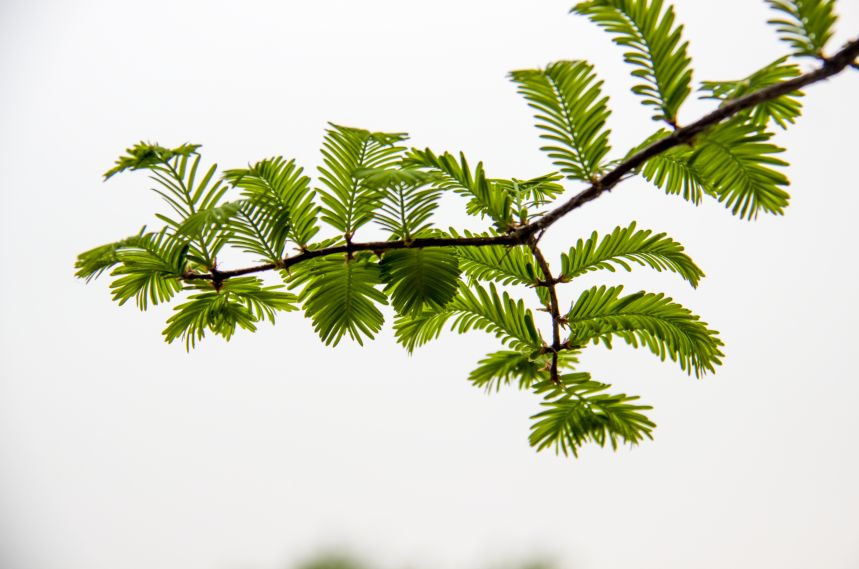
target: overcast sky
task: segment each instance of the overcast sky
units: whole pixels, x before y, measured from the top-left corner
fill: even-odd
[[[486,335],[450,336],[408,357],[387,332],[365,347],[324,348],[298,313],[229,342],[207,340],[191,354],[160,339],[169,308],[140,312],[112,304],[104,280],[88,286],[72,278],[75,254],[153,224],[157,203],[142,172],[102,182],[100,176],[126,147],[141,139],[173,145],[188,141],[203,144],[203,157],[230,169],[276,153],[295,158],[313,172],[326,120],[378,130],[409,131],[416,146],[464,151],[496,177],[532,177],[553,169],[540,151],[529,113],[505,73],[564,58],[594,61],[612,99],[612,141],[619,154],[652,132],[648,111],[628,92],[632,80],[607,35],[557,1],[211,1],[0,1],[0,243],[0,567],[7,569],[282,569],[322,548],[347,547],[388,567],[463,568],[542,555],[564,568],[854,568],[859,566],[859,497],[857,333],[856,243],[859,71],[808,89],[803,119],[777,140],[787,146],[793,200],[785,216],[743,223],[714,202],[694,207],[634,180],[564,219],[545,238],[553,257],[575,238],[635,221],[678,238],[708,275],[697,291],[665,273],[602,274],[585,283],[608,282],[666,292],[705,317],[727,343],[725,364],[715,376],[699,382],[642,351],[592,349],[583,360],[587,370],[654,405],[655,441],[616,452],[588,447],[577,460],[532,451],[526,440],[536,398],[516,391],[489,396],[467,384],[468,370],[497,343]],[[767,25],[765,4],[754,0],[708,2],[676,1],[699,79],[731,79],[747,74],[785,52]],[[859,3],[842,0],[836,46],[859,33]],[[709,106],[690,99],[680,119],[689,123]],[[458,223],[462,215],[451,210],[445,223]]]

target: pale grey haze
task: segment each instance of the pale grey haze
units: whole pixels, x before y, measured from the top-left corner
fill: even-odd
[[[728,356],[716,375],[699,382],[642,351],[592,349],[585,357],[588,370],[655,405],[656,439],[631,450],[586,449],[578,460],[536,453],[527,445],[528,418],[538,406],[535,397],[514,390],[490,397],[466,382],[469,369],[497,343],[486,335],[448,336],[408,357],[387,332],[362,349],[348,342],[333,350],[320,344],[307,320],[293,313],[254,334],[240,333],[231,343],[209,338],[191,354],[160,339],[168,310],[114,306],[104,281],[87,286],[72,277],[75,254],[153,224],[157,200],[144,173],[125,174],[103,184],[99,178],[124,148],[142,139],[168,144],[201,142],[204,158],[228,168],[280,153],[314,171],[326,121],[381,130],[411,132],[413,145],[464,151],[496,176],[532,177],[553,169],[541,153],[529,110],[506,78],[507,71],[583,57],[594,61],[612,99],[613,145],[620,153],[653,131],[648,111],[628,92],[632,80],[607,35],[557,1],[203,1],[3,1],[0,5],[0,243],[0,566],[4,569],[283,569],[325,547],[346,547],[387,567],[469,568],[542,555],[564,568],[854,568],[859,566],[859,484],[856,263],[859,71],[807,89],[805,117],[777,140],[787,146],[793,200],[785,216],[742,222],[714,202],[695,207],[636,181],[630,181],[555,225],[545,239],[554,256],[574,239],[633,220],[678,238],[709,275],[697,291],[670,275],[641,271],[598,279],[664,291],[693,309],[722,333]],[[678,16],[685,24],[698,79],[735,79],[773,60],[786,50],[764,22],[770,15],[762,0],[676,1]],[[859,33],[859,2],[842,0],[836,46]],[[695,119],[710,103],[690,100],[680,122]],[[460,211],[449,209],[446,223],[461,224]]]

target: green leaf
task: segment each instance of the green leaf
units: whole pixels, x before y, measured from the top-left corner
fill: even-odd
[[[643,177],[670,195],[680,195],[686,200],[698,205],[701,201],[703,195],[715,195],[715,191],[692,161],[695,152],[693,148],[687,145],[678,145],[647,160],[640,172]],[[663,129],[657,132],[630,153],[630,155],[669,135],[667,131]]]
[[[295,296],[282,290],[281,286],[262,286],[262,281],[255,277],[236,277],[223,282],[217,288],[209,281],[196,281],[187,288],[201,292],[188,296],[188,301],[176,307],[173,314],[167,321],[168,326],[163,333],[167,342],[171,343],[177,339],[182,339],[188,351],[210,331],[228,341],[239,327],[254,332],[257,328],[255,323],[267,319],[274,324],[275,314],[279,311],[293,311],[297,309]]]
[[[311,265],[301,280],[305,285],[300,295],[307,316],[313,320],[316,332],[327,345],[337,345],[347,332],[352,339],[363,345],[363,337],[373,338],[381,329],[384,319],[376,304],[387,304],[386,296],[374,287],[382,283],[379,266],[371,260],[370,255],[359,255],[352,259],[341,256],[324,257]]]
[[[642,82],[633,87],[633,92],[643,97],[643,104],[655,107],[654,120],[662,120],[676,126],[678,110],[691,91],[691,60],[687,53],[688,43],[682,40],[682,26],[675,26],[675,15],[673,7],[669,5],[663,10],[663,0],[598,0],[578,3],[572,10],[586,16],[615,36],[612,41],[629,50],[624,53],[624,60],[636,68],[631,74]]]
[[[596,179],[603,170],[603,160],[610,150],[608,139],[610,132],[606,127],[606,121],[610,113],[607,104],[608,98],[601,95],[602,82],[598,81],[591,65],[583,61],[561,61],[550,64],[544,69],[513,71],[509,76],[518,86],[518,90],[537,113],[535,117],[537,128],[543,132],[540,136],[550,144],[541,148],[552,160],[554,165],[570,179],[588,181]]]
[[[163,230],[156,234],[145,234],[141,238],[116,249],[114,253],[118,266],[112,271],[111,276],[116,277],[110,285],[113,295],[113,300],[122,305],[134,298],[139,310],[146,310],[149,303],[156,304],[169,300],[183,288],[179,278],[184,274],[188,251],[187,241],[179,239]]]
[[[233,277],[222,283],[219,292],[223,294],[227,294],[244,303],[247,308],[257,321],[268,320],[274,324],[275,316],[278,311],[289,312],[297,310],[296,304],[298,300],[296,296],[283,290],[283,285],[264,286],[262,281],[255,277]]]
[[[269,196],[257,196],[259,197],[244,200],[237,212],[230,220],[230,243],[247,252],[256,254],[269,262],[277,264],[284,258],[287,241],[292,234],[294,228],[289,207],[282,202]]]
[[[497,391],[517,380],[520,389],[529,389],[535,382],[549,379],[549,370],[551,365],[552,355],[541,351],[524,352],[512,350],[503,350],[488,354],[469,375],[469,380],[473,385],[483,388],[488,392]],[[558,354],[558,369],[570,368],[578,362],[575,351],[563,351]]]
[[[516,284],[534,287],[543,304],[548,306],[549,302],[548,290],[544,287],[537,287],[538,282],[544,279],[543,272],[535,262],[531,253],[526,246],[486,246],[484,247],[457,247],[456,252],[460,259],[459,266],[470,281],[490,281],[505,285],[511,285]],[[475,235],[467,231],[463,233],[467,238]]]
[[[399,314],[420,312],[426,310],[436,310],[442,308],[453,299],[457,292],[459,283],[459,272],[457,258],[454,252],[448,249],[431,248],[391,250],[385,253],[380,264],[382,280],[386,285],[384,290],[390,297],[392,304]]]
[[[253,233],[260,232],[269,237],[262,237],[263,242],[256,242],[265,249],[278,251],[276,258],[282,257],[282,248],[270,241],[272,234],[280,234],[280,230],[285,228],[288,238],[304,249],[318,232],[317,220],[319,207],[314,204],[315,191],[309,185],[310,180],[308,176],[303,175],[303,169],[297,166],[293,160],[286,161],[282,156],[262,160],[243,169],[236,169],[225,171],[224,178],[234,186],[242,189],[243,196],[253,204],[252,209],[243,211],[245,223],[260,226],[245,232],[246,237],[252,238]],[[259,253],[258,249],[253,251],[268,258],[268,253]],[[289,226],[285,227],[285,219],[288,214]]]
[[[465,246],[454,248],[460,260],[459,265],[465,275],[473,280],[490,281],[505,285],[517,284],[528,286],[533,286],[545,277],[526,246],[492,246],[470,247]],[[467,238],[482,236],[465,230],[461,235]],[[459,237],[460,233],[452,232],[452,237]]]
[[[404,161],[407,166],[417,166],[439,174],[439,178],[434,185],[441,189],[451,191],[467,198],[466,210],[468,214],[492,219],[496,228],[500,231],[505,231],[512,226],[512,209],[513,199],[510,193],[499,187],[486,177],[482,162],[477,165],[473,173],[463,153],[458,162],[452,154],[446,152],[438,157],[429,149],[422,150],[412,149]]]
[[[233,218],[246,203],[244,200],[238,200],[231,202],[224,202],[221,205],[198,211],[186,218],[176,230],[177,234],[192,237],[212,231],[216,231],[220,230],[230,222],[231,218]]]
[[[784,82],[800,75],[801,71],[797,65],[792,63],[786,63],[788,57],[783,57],[769,64],[763,68],[742,79],[734,81],[704,81],[701,85],[702,90],[710,93],[703,98],[715,99],[725,103],[732,100],[740,98],[761,89]],[[798,91],[774,99],[762,102],[743,114],[754,125],[762,128],[767,126],[771,121],[776,123],[783,129],[787,127],[787,123],[794,123],[797,117],[801,115],[802,104],[799,99],[805,95]]]
[[[592,287],[581,294],[567,315],[570,329],[569,345],[582,346],[589,342],[604,341],[609,347],[612,336],[618,336],[634,347],[646,347],[663,360],[667,357],[679,363],[681,369],[698,377],[715,370],[715,366],[721,364],[722,355],[718,334],[687,309],[661,294],[639,292],[621,297],[622,286],[608,287]]]
[[[319,168],[321,179],[327,189],[319,190],[323,205],[319,216],[337,230],[351,237],[357,228],[372,220],[378,201],[378,190],[362,182],[358,175],[361,170],[388,168],[399,162],[403,148],[396,145],[407,138],[404,133],[372,133],[368,131],[331,124],[331,128],[327,130],[322,150],[324,165]]]
[[[513,349],[527,351],[541,348],[544,343],[534,324],[533,314],[525,306],[522,300],[515,301],[505,292],[499,294],[494,284],[490,284],[489,290],[474,282],[469,286],[462,284],[456,297],[442,309],[402,315],[395,322],[395,330],[398,341],[411,352],[417,347],[438,337],[448,320],[453,319],[451,328],[461,334],[473,329],[484,330],[493,334]]]
[[[562,385],[557,386],[548,381],[539,389],[546,394],[541,406],[545,409],[531,417],[534,421],[531,428],[530,444],[539,451],[553,447],[556,453],[576,456],[583,445],[591,442],[603,447],[609,443],[614,450],[623,442],[634,446],[646,439],[653,439],[651,434],[656,425],[641,411],[648,411],[653,407],[637,404],[640,397],[605,393],[610,385],[592,381],[588,373],[575,373],[561,376]]]
[[[538,208],[551,202],[564,192],[564,187],[557,182],[563,178],[561,174],[553,173],[526,180],[510,179],[512,180],[496,179],[491,180],[497,189],[510,195],[512,199],[513,213],[518,219],[520,224],[528,223],[531,219],[538,216],[541,212],[533,212],[531,208]]]
[[[151,143],[141,141],[130,148],[126,149],[127,154],[118,158],[115,167],[107,171],[104,175],[105,180],[118,173],[128,170],[148,169],[160,164],[164,164],[178,156],[187,157],[195,152],[201,145],[184,144],[176,148],[170,149]]]
[[[187,155],[179,155],[173,160],[151,167],[151,178],[160,184],[161,189],[154,189],[174,211],[179,216],[175,218],[160,214],[155,214],[173,230],[179,232],[185,222],[198,212],[217,208],[221,199],[229,188],[221,181],[214,178],[217,168],[216,164],[211,165],[198,181],[197,175],[201,159],[200,155],[195,155],[192,161]],[[208,268],[214,266],[217,254],[227,241],[228,236],[216,225],[197,224],[198,231],[187,233],[191,239],[189,246],[189,260]]]
[[[786,177],[771,167],[785,167],[787,163],[773,156],[784,150],[768,142],[773,135],[747,123],[735,120],[722,123],[700,137],[691,163],[712,188],[718,200],[731,209],[732,213],[746,219],[754,219],[761,211],[773,214],[782,214],[789,201],[789,195],[783,188],[789,183]]]
[[[436,186],[426,187],[427,184],[438,179],[437,175],[423,171],[414,167],[397,168],[362,171],[359,175],[366,184],[379,192],[378,208],[375,213],[375,221],[390,233],[390,238],[395,240],[402,239],[407,241],[431,229],[433,223],[429,221],[437,207],[442,190]]]
[[[766,0],[771,8],[779,13],[779,17],[767,22],[774,25],[780,38],[794,49],[794,55],[800,56],[823,57],[826,44],[833,34],[837,16],[834,11],[835,5],[835,0]]]
[[[561,280],[571,280],[590,271],[605,269],[613,272],[617,266],[631,272],[630,262],[650,267],[658,271],[666,270],[678,274],[696,288],[704,274],[684,251],[683,246],[663,233],[654,234],[649,230],[636,230],[636,225],[634,221],[626,228],[616,227],[613,232],[599,240],[599,235],[594,231],[588,240],[579,239],[574,247],[561,257],[562,267],[560,276]]]
[[[145,226],[138,234],[128,237],[119,241],[99,246],[79,254],[75,264],[76,271],[75,276],[79,278],[83,278],[88,282],[93,279],[97,278],[107,270],[120,262],[118,252],[125,248],[141,247],[149,238],[144,232]]]

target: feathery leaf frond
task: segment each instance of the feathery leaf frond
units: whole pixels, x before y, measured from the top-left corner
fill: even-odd
[[[602,82],[598,81],[591,65],[583,61],[561,61],[550,64],[544,69],[514,71],[509,75],[518,86],[518,92],[526,98],[530,107],[536,111],[536,127],[543,133],[539,136],[551,145],[540,148],[551,158],[554,165],[570,179],[587,181],[595,179],[602,172],[603,160],[610,150],[608,139],[610,132],[606,127],[606,121],[610,113],[607,105],[608,97],[602,96],[601,88]]]
[[[537,286],[545,277],[539,265],[535,263],[532,255],[526,246],[489,246],[487,247],[460,247],[456,248],[460,260],[459,265],[463,272],[472,282],[477,281],[495,282],[504,285],[511,285],[518,284],[533,287],[544,305],[549,305],[548,289]],[[465,231],[465,236],[472,236],[471,232]]]
[[[274,323],[275,312],[296,310],[294,295],[282,291],[280,286],[262,287],[262,281],[254,277],[239,277],[222,282],[217,289],[209,282],[196,282],[188,288],[201,292],[190,295],[187,302],[177,306],[163,333],[167,342],[171,343],[178,338],[183,340],[188,351],[195,346],[196,342],[204,337],[207,330],[229,341],[238,327],[251,331],[256,331],[256,322],[267,319]]]
[[[230,221],[246,203],[243,199],[230,202],[225,202],[217,206],[197,211],[186,218],[176,229],[176,234],[191,237],[203,234],[211,230],[216,231],[221,228],[228,225]]]
[[[184,223],[198,212],[217,208],[221,199],[229,188],[219,180],[213,179],[217,169],[216,163],[212,165],[203,174],[201,179],[197,179],[201,158],[197,153],[192,159],[187,155],[179,155],[167,162],[151,166],[151,179],[159,183],[162,189],[154,189],[174,211],[179,217],[174,218],[161,214],[155,215],[174,231],[179,233]],[[196,223],[198,231],[185,233],[190,237],[188,259],[207,268],[214,266],[217,253],[226,244],[228,236],[218,231],[218,226]]]
[[[673,7],[669,5],[663,10],[663,0],[595,0],[579,3],[573,8],[574,12],[586,16],[613,35],[615,43],[628,49],[624,54],[625,61],[637,68],[631,74],[644,82],[633,86],[633,92],[643,97],[643,104],[655,107],[654,120],[662,120],[676,126],[678,110],[691,91],[691,60],[687,53],[688,42],[682,40],[683,27],[674,25],[675,15]]]
[[[253,204],[251,208],[242,210],[246,223],[253,219],[258,223],[265,219],[270,221],[264,224],[263,233],[269,234],[280,233],[267,225],[273,223],[286,231],[289,238],[300,247],[306,247],[318,231],[317,220],[319,207],[314,204],[315,191],[309,186],[310,178],[303,174],[303,169],[295,164],[294,160],[287,161],[280,156],[262,160],[246,168],[229,170],[224,173],[224,178],[234,186],[242,189],[243,197]],[[282,251],[283,247],[270,242],[271,248]],[[289,228],[285,227],[286,215],[289,220]]]
[[[615,451],[620,443],[638,444],[646,438],[651,439],[651,434],[656,425],[642,413],[653,407],[636,404],[640,397],[605,393],[610,385],[593,381],[588,373],[573,373],[560,376],[561,386],[545,381],[537,390],[545,393],[544,400],[541,404],[545,409],[531,417],[534,421],[531,428],[530,444],[539,451],[553,447],[557,453],[577,456],[580,448],[589,441],[604,447],[608,442]]]
[[[358,175],[361,170],[388,168],[399,162],[403,147],[396,145],[406,139],[405,133],[374,133],[366,130],[346,127],[329,123],[331,128],[327,129],[322,150],[324,164],[319,170],[325,189],[320,190],[320,198],[324,205],[320,212],[320,218],[342,233],[352,236],[357,228],[372,220],[375,208],[378,202],[378,191],[362,182]]]
[[[714,194],[733,214],[746,219],[754,219],[761,211],[778,215],[782,214],[789,201],[789,195],[783,188],[789,183],[786,177],[771,167],[785,167],[787,163],[773,156],[784,151],[777,146],[768,142],[773,134],[739,120],[735,120],[720,124],[700,137],[691,162],[712,189]]]
[[[110,285],[114,300],[121,306],[134,297],[139,310],[146,310],[150,302],[156,305],[172,298],[183,287],[179,279],[185,271],[189,244],[163,230],[157,234],[153,233],[146,234],[114,250],[113,254],[119,265],[112,271],[111,276],[116,277]]]
[[[87,283],[96,278],[120,262],[118,251],[124,248],[133,247],[141,247],[150,237],[144,234],[145,228],[144,226],[138,234],[130,236],[122,240],[96,247],[79,254],[75,264],[76,271],[74,276],[85,279]]]
[[[787,63],[787,57],[783,57],[742,79],[734,81],[705,81],[701,83],[701,90],[709,92],[704,98],[720,100],[724,103],[744,96],[761,89],[784,82],[800,75],[801,71],[795,63]],[[798,91],[793,93],[762,102],[749,111],[743,113],[753,125],[763,128],[773,121],[783,129],[787,128],[787,123],[794,123],[797,117],[801,115],[802,104],[799,99],[805,95]]]
[[[404,162],[408,166],[418,166],[440,174],[439,179],[435,182],[435,186],[444,190],[448,190],[468,198],[466,209],[468,214],[482,217],[487,216],[495,222],[495,227],[502,231],[507,230],[512,222],[512,212],[511,208],[513,201],[511,194],[499,187],[486,177],[482,162],[478,163],[473,173],[464,155],[461,152],[459,161],[451,154],[447,152],[438,156],[428,149],[423,150],[411,149]]]
[[[489,290],[473,282],[471,286],[460,285],[457,296],[442,309],[435,311],[430,310],[398,317],[395,323],[397,340],[411,352],[417,347],[437,338],[448,320],[454,318],[451,328],[461,334],[473,329],[484,330],[495,335],[511,348],[517,350],[530,350],[539,349],[543,343],[542,339],[534,324],[533,314],[525,306],[522,300],[515,301],[505,292],[499,294],[494,284],[490,284]]]
[[[502,387],[517,381],[520,389],[529,389],[535,382],[549,379],[549,373],[552,357],[551,353],[539,351],[526,352],[511,350],[501,350],[487,355],[469,375],[469,381],[474,385],[482,388],[487,392],[498,392]],[[578,362],[575,352],[567,350],[558,353],[558,369],[565,369],[570,368]]]
[[[826,44],[833,34],[837,16],[834,11],[835,5],[835,0],[766,0],[772,9],[780,13],[780,17],[767,21],[774,26],[780,38],[794,49],[794,55],[799,56],[823,57]]]
[[[384,318],[376,304],[387,304],[386,296],[374,287],[382,283],[379,265],[371,260],[371,255],[361,254],[349,259],[344,256],[332,256],[319,259],[306,269],[307,273],[299,278],[304,287],[299,296],[303,303],[306,315],[312,319],[317,333],[326,345],[337,345],[345,334],[363,346],[363,337],[373,338],[381,329]]]
[[[459,280],[459,268],[456,254],[451,249],[431,248],[391,250],[385,253],[380,263],[382,280],[386,285],[384,290],[389,295],[392,304],[399,314],[421,312],[425,310],[437,310],[442,308],[452,300],[457,293]]]
[[[438,206],[438,202],[443,190],[436,186],[425,187],[426,185],[438,179],[437,173],[426,172],[415,167],[406,167],[399,169],[380,169],[364,171],[358,174],[366,185],[379,191],[378,209],[375,213],[375,221],[390,233],[390,239],[402,239],[408,241],[433,227],[430,219]]]
[[[644,178],[670,195],[679,195],[685,200],[699,205],[703,195],[716,195],[709,183],[693,163],[694,149],[687,145],[679,145],[649,159],[641,169],[641,173]],[[642,143],[638,148],[631,150],[630,155],[639,150],[668,135],[668,131],[661,129]]]
[[[715,370],[715,365],[720,365],[723,354],[720,350],[722,343],[715,332],[687,309],[661,294],[640,292],[620,297],[623,286],[609,287],[592,288],[582,293],[567,315],[571,332],[568,344],[573,345],[583,345],[591,341],[596,342],[603,341],[610,346],[611,336],[618,336],[634,347],[646,347],[663,360],[667,357],[679,363],[681,369],[698,377]]]
[[[679,274],[695,288],[704,274],[689,256],[685,254],[683,246],[663,233],[654,234],[649,230],[636,230],[636,225],[634,221],[627,228],[616,227],[612,233],[600,239],[596,231],[586,240],[579,239],[576,244],[569,252],[561,256],[562,267],[560,276],[562,280],[571,280],[590,271],[605,269],[613,272],[617,266],[631,272],[630,261],[642,266],[648,266],[658,271],[665,270]]]
[[[293,235],[292,212],[287,205],[270,196],[260,196],[255,198],[245,199],[230,220],[230,243],[244,251],[258,255],[263,259],[277,265],[284,258],[287,240]]]
[[[151,143],[141,142],[125,150],[127,154],[118,158],[115,167],[107,171],[103,176],[105,180],[118,173],[128,170],[148,169],[160,164],[164,164],[178,156],[187,157],[195,152],[201,145],[184,144],[176,148],[170,149]]]
[[[540,280],[544,279],[544,275],[538,265],[534,263],[533,257],[525,246],[486,246],[484,247],[459,247],[455,249],[460,260],[459,265],[465,275],[474,280],[491,281],[505,285],[517,284],[529,286],[533,286]],[[467,231],[463,233],[466,237],[472,237],[472,233]]]
[[[564,187],[557,182],[564,178],[561,174],[553,173],[526,180],[511,179],[511,180],[495,179],[491,180],[497,189],[510,195],[512,200],[513,214],[517,217],[520,224],[525,224],[542,212],[534,212],[532,208],[539,208],[549,203],[564,192]]]

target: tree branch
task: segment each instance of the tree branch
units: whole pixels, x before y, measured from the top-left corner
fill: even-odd
[[[556,281],[551,272],[550,267],[537,244],[537,240],[532,238],[529,242],[529,247],[544,276],[544,280],[537,286],[545,287],[548,290],[550,302],[549,308],[552,321],[552,336],[550,378],[556,384],[560,383],[558,371],[558,354],[561,349],[560,332],[561,319],[557,294],[556,289]]]
[[[728,102],[689,125],[677,129],[667,136],[654,142],[626,159],[589,186],[553,210],[507,234],[485,237],[457,238],[439,237],[392,241],[353,243],[313,250],[305,250],[278,263],[268,263],[246,268],[206,273],[187,273],[181,277],[185,280],[210,280],[220,282],[233,277],[272,270],[283,269],[313,258],[342,253],[350,254],[359,251],[373,251],[378,253],[389,250],[411,248],[466,246],[518,245],[529,244],[534,235],[545,230],[567,214],[612,189],[628,175],[633,173],[648,160],[674,147],[691,142],[699,134],[747,109],[824,80],[841,72],[848,67],[856,67],[855,61],[859,55],[859,38],[850,42],[836,54],[826,59],[820,67],[787,81],[758,90],[745,96]],[[557,364],[556,353],[552,363]]]
[[[625,160],[586,189],[532,223],[519,229],[519,233],[531,234],[547,228],[569,212],[598,197],[603,193],[612,189],[625,175],[634,171],[648,160],[672,148],[691,141],[697,135],[742,111],[792,92],[840,73],[859,56],[859,38],[849,43],[840,51],[825,61],[819,68],[784,82],[764,88],[729,102],[694,122],[651,144]]]

